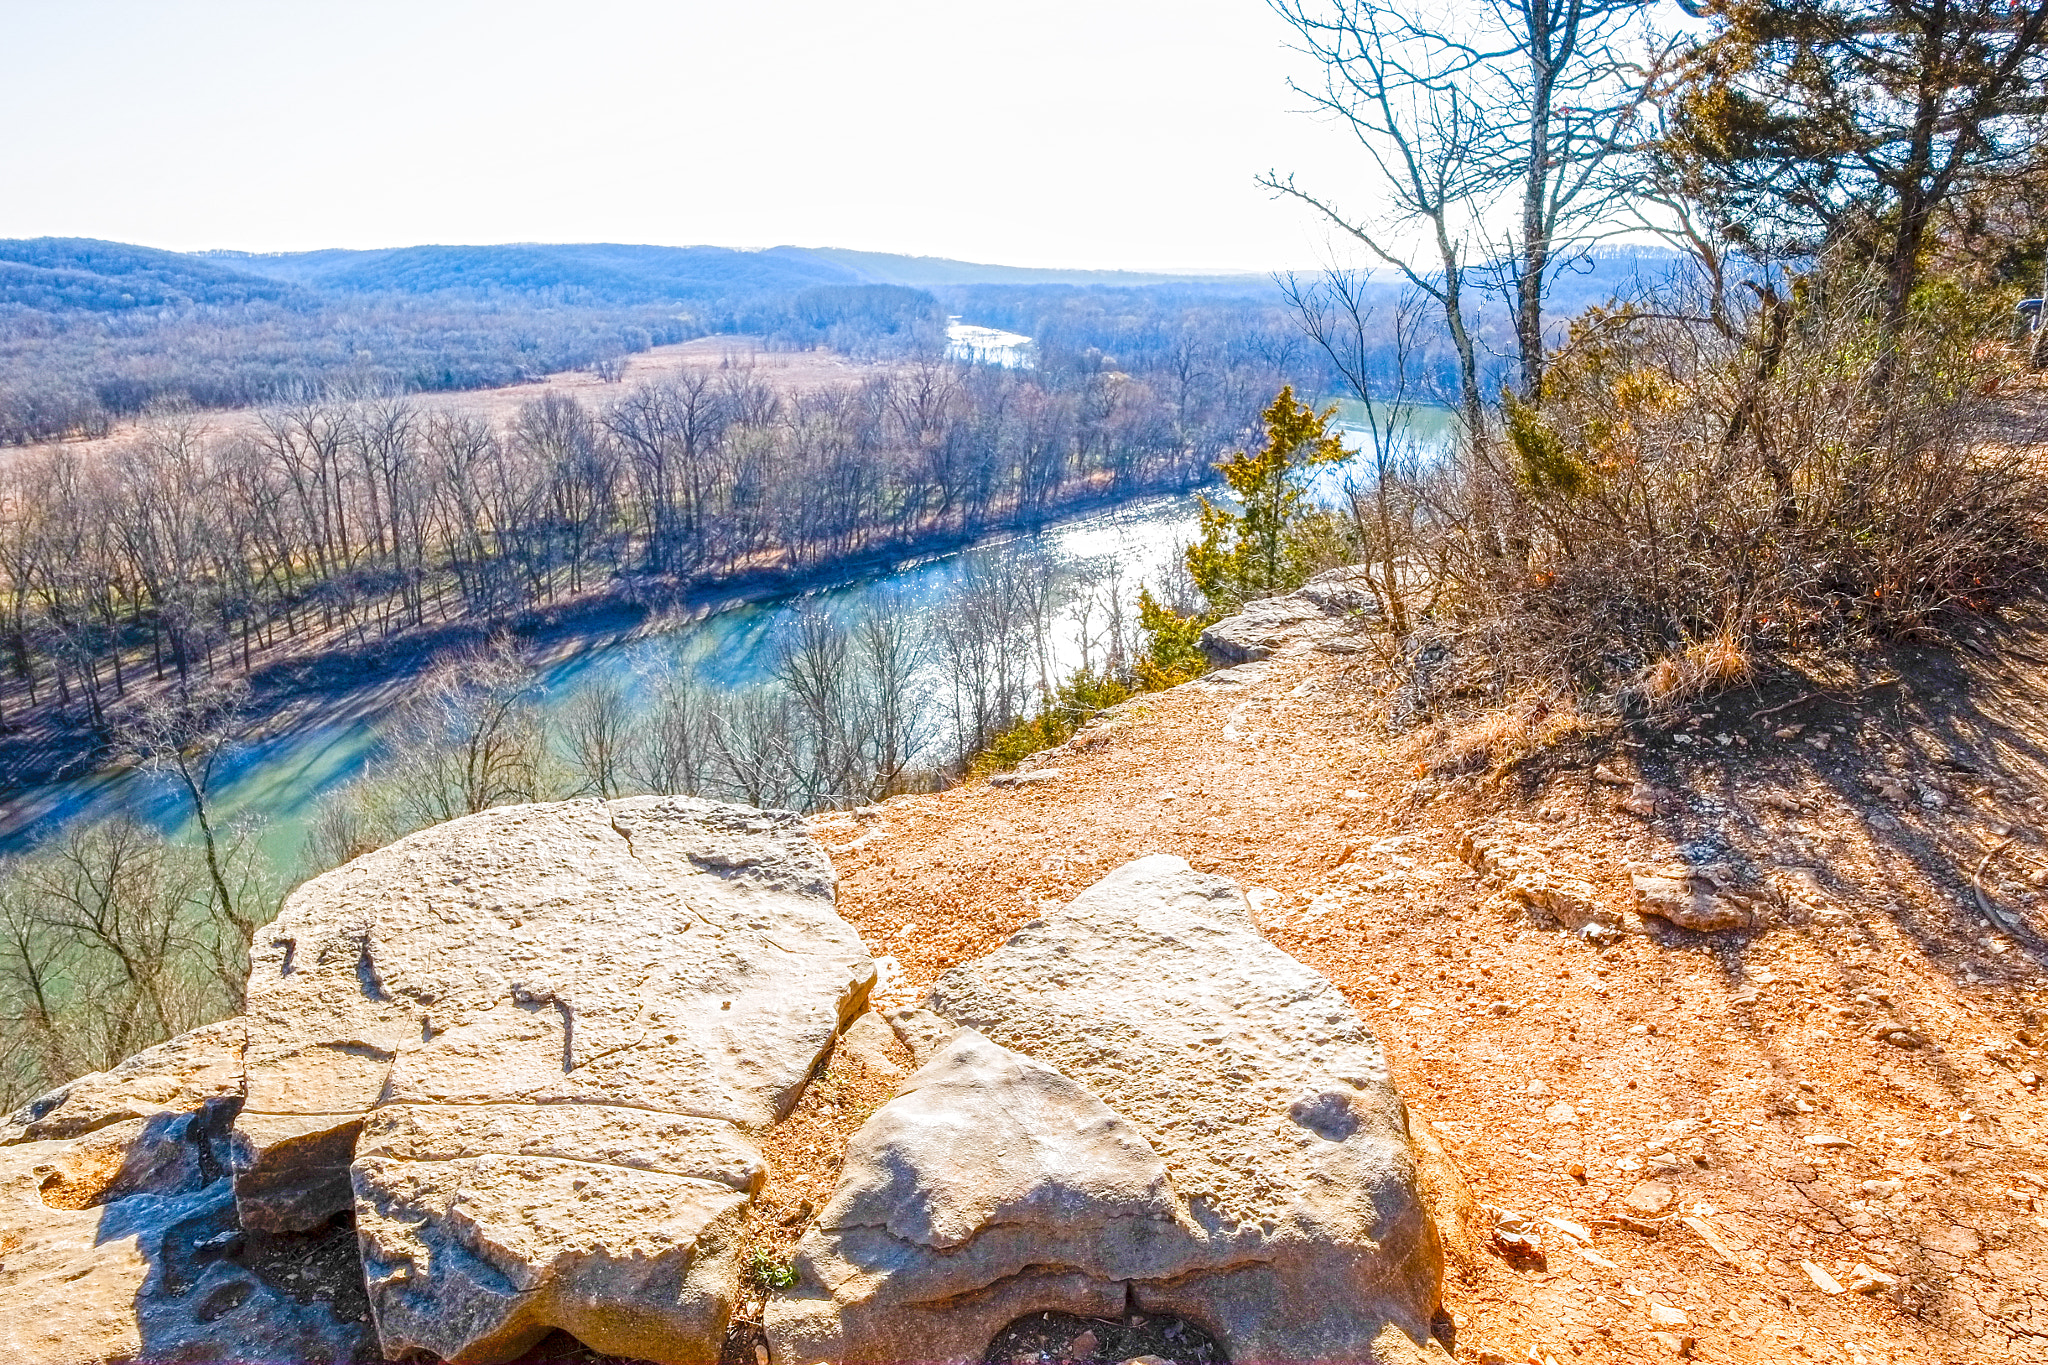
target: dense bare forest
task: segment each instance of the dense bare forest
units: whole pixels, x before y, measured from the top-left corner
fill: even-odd
[[[861,253],[602,246],[441,248],[257,256],[231,252],[190,255],[76,238],[0,242],[0,445],[99,433],[157,403],[187,403],[203,409],[252,406],[317,394],[412,393],[498,387],[573,369],[615,370],[622,356],[701,335],[745,332],[780,348],[826,347],[861,358],[934,356],[943,351],[945,320],[985,302],[958,279],[1016,278],[1003,289],[1028,312],[1078,297],[1091,298],[1095,325],[1072,348],[1110,351],[1132,328],[1212,332],[1204,307],[1219,303],[1260,330],[1281,330],[1280,302],[1269,281],[1255,278],[1160,285],[1158,278],[1105,272],[1030,271]]]
[[[993,528],[1037,524],[1069,507],[1201,483],[1265,390],[1284,380],[1284,355],[1203,353],[1200,383],[1081,364],[1017,372],[921,360],[877,371],[855,388],[779,393],[742,366],[627,388],[596,409],[556,394],[525,404],[507,433],[459,412],[427,415],[403,398],[304,401],[265,408],[253,432],[216,435],[190,410],[153,415],[112,459],[64,445],[17,457],[0,476],[0,606],[13,709],[49,705],[105,734],[110,713],[136,681],[246,669],[276,648],[360,642],[451,619],[491,623],[619,580],[657,594],[708,581],[788,581],[851,562],[971,539]]]

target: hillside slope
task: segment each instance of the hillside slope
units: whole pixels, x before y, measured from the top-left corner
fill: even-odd
[[[2048,1359],[2048,977],[2048,609],[2032,597],[1974,652],[1896,651],[1861,677],[1792,678],[1718,698],[1690,726],[1496,785],[1430,773],[1442,736],[1388,731],[1388,678],[1364,657],[1295,652],[1131,704],[1041,763],[1059,776],[1004,788],[981,785],[814,820],[841,873],[841,911],[902,970],[885,998],[913,1000],[947,967],[988,951],[1048,901],[1064,900],[1125,859],[1163,850],[1248,884],[1266,936],[1337,980],[1386,1045],[1401,1092],[1443,1139],[1479,1202],[1450,1304],[1462,1360],[1970,1361]],[[1693,905],[1754,924],[1695,933],[1648,914],[1635,875],[1679,872],[1681,863],[1722,879],[1694,882]]]
[[[305,306],[311,299],[290,283],[234,268],[233,264],[185,254],[92,239],[38,238],[0,240],[0,303],[50,313],[79,312],[97,313],[198,306],[231,306],[265,301]]]

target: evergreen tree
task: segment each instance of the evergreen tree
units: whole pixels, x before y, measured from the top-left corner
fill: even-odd
[[[1217,465],[1241,509],[1235,513],[1201,497],[1201,539],[1186,549],[1186,562],[1191,576],[1214,612],[1227,613],[1251,599],[1291,591],[1309,576],[1312,561],[1300,532],[1315,510],[1307,502],[1307,484],[1314,468],[1344,461],[1349,455],[1338,436],[1327,429],[1336,408],[1318,411],[1295,400],[1291,387],[1284,387],[1263,414],[1266,442],[1258,452],[1238,451]]]

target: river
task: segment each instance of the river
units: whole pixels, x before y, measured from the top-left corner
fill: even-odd
[[[713,689],[732,690],[771,678],[782,641],[799,610],[817,604],[848,620],[878,602],[927,618],[948,614],[972,563],[998,554],[1032,556],[1046,573],[1076,577],[1115,566],[1128,608],[1143,583],[1156,583],[1179,546],[1196,534],[1196,499],[1190,495],[1146,498],[1020,536],[924,561],[884,576],[799,597],[738,606],[664,631],[603,640],[553,658],[536,672],[536,695],[543,712],[558,707],[587,681],[610,680],[636,695],[654,665],[681,662]],[[402,700],[402,688],[394,685],[300,724],[286,719],[274,732],[225,756],[214,800],[225,819],[260,819],[261,844],[269,862],[287,877],[301,871],[307,834],[324,798],[372,766]],[[112,769],[9,795],[0,804],[0,852],[18,852],[67,822],[129,813],[171,834],[182,831],[190,817],[183,796],[165,777]],[[1079,628],[1070,614],[1062,613],[1051,639],[1054,666],[1062,675],[1082,663]],[[1451,430],[1448,412],[1418,408],[1409,425],[1423,451],[1438,449]],[[1311,490],[1320,501],[1337,502],[1353,469],[1339,465],[1318,471]],[[1363,444],[1352,411],[1339,411],[1348,445]]]
[[[665,631],[594,644],[552,660],[536,672],[536,695],[543,711],[558,707],[584,683],[608,679],[635,695],[654,666],[680,661],[714,689],[731,690],[772,678],[780,645],[798,610],[814,604],[849,619],[879,602],[927,618],[948,612],[971,563],[997,555],[1029,555],[1048,573],[1076,576],[1114,564],[1120,569],[1125,600],[1134,600],[1140,583],[1156,580],[1179,544],[1195,535],[1195,498],[1173,496],[1144,499],[1014,538],[924,561],[888,575],[799,597],[742,605]],[[281,727],[281,732],[242,746],[225,757],[214,800],[224,819],[260,818],[262,847],[272,865],[288,875],[299,870],[309,829],[324,798],[371,767],[402,700],[398,689],[386,689],[338,718]],[[11,796],[0,809],[0,851],[18,851],[66,822],[129,813],[172,834],[184,829],[189,815],[182,793],[155,774],[118,770],[91,774]],[[1052,636],[1054,662],[1063,674],[1081,663],[1078,627],[1064,612]]]

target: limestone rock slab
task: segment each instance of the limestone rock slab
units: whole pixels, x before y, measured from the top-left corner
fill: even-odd
[[[251,1226],[306,1227],[350,1205],[346,1167],[364,1114],[387,1100],[619,1102],[761,1126],[786,1108],[873,973],[864,949],[832,909],[830,865],[795,816],[677,798],[638,798],[608,803],[594,800],[498,809],[425,830],[304,884],[255,943],[246,1021],[247,1100],[239,1122],[238,1187]]]
[[[669,1362],[714,1357],[737,1290],[736,1227],[764,1172],[747,1134],[785,1114],[846,1021],[862,1008],[875,971],[856,934],[833,910],[831,866],[798,817],[677,797],[505,807],[428,829],[306,884],[259,939],[246,1016],[246,1102],[237,1123],[236,1191],[248,1226],[301,1229],[353,1209],[371,1305],[386,1353],[424,1350],[455,1362],[504,1360],[559,1326],[600,1351]]]
[[[399,1105],[380,1109],[366,1121],[354,1167],[359,1241],[386,1354],[422,1349],[454,1362],[498,1360],[518,1354],[557,1326],[600,1351],[661,1361],[715,1359],[734,1302],[739,1217],[766,1174],[759,1155],[724,1121],[589,1105],[484,1106],[480,1116],[431,1106]]]
[[[1355,640],[1358,615],[1376,609],[1377,600],[1367,584],[1371,570],[1363,566],[1345,566],[1318,574],[1293,593],[1248,602],[1239,612],[1217,621],[1202,632],[1198,644],[1213,666],[1223,668],[1260,660],[1291,650],[1326,647],[1342,651]]]
[[[1122,867],[1062,909],[1026,925],[999,950],[944,974],[931,992],[930,1013],[961,1029],[947,1038],[926,1015],[901,1019],[929,1042],[920,1068],[853,1139],[834,1198],[799,1249],[796,1290],[770,1305],[767,1326],[778,1361],[976,1360],[1003,1325],[1027,1311],[1179,1313],[1212,1333],[1236,1363],[1405,1360],[1436,1351],[1428,1333],[1440,1302],[1442,1251],[1422,1198],[1405,1116],[1376,1043],[1333,984],[1260,938],[1238,888],[1171,857],[1150,857]]]
[[[1682,928],[1705,932],[1754,927],[1763,917],[1761,911],[1769,902],[1768,894],[1744,888],[1725,864],[1712,864],[1696,866],[1682,864],[1655,868],[1631,876],[1644,913],[1658,916]]]
[[[241,1096],[243,1085],[243,1026],[238,1018],[194,1029],[138,1053],[109,1070],[76,1078],[32,1101],[0,1123],[0,1145],[76,1137],[111,1124],[163,1114],[184,1114],[211,1100]]]
[[[216,1093],[229,1085],[221,1058],[238,1054],[235,1030],[215,1026],[150,1049],[111,1071],[75,1081],[39,1116],[28,1120],[77,1135],[22,1140],[19,1122],[9,1126],[16,1140],[0,1146],[0,1359],[27,1365],[98,1365],[102,1362],[203,1360],[227,1365],[288,1360],[330,1365],[380,1358],[357,1281],[338,1296],[282,1285],[236,1255],[243,1241],[227,1167],[229,1127],[238,1095]]]

